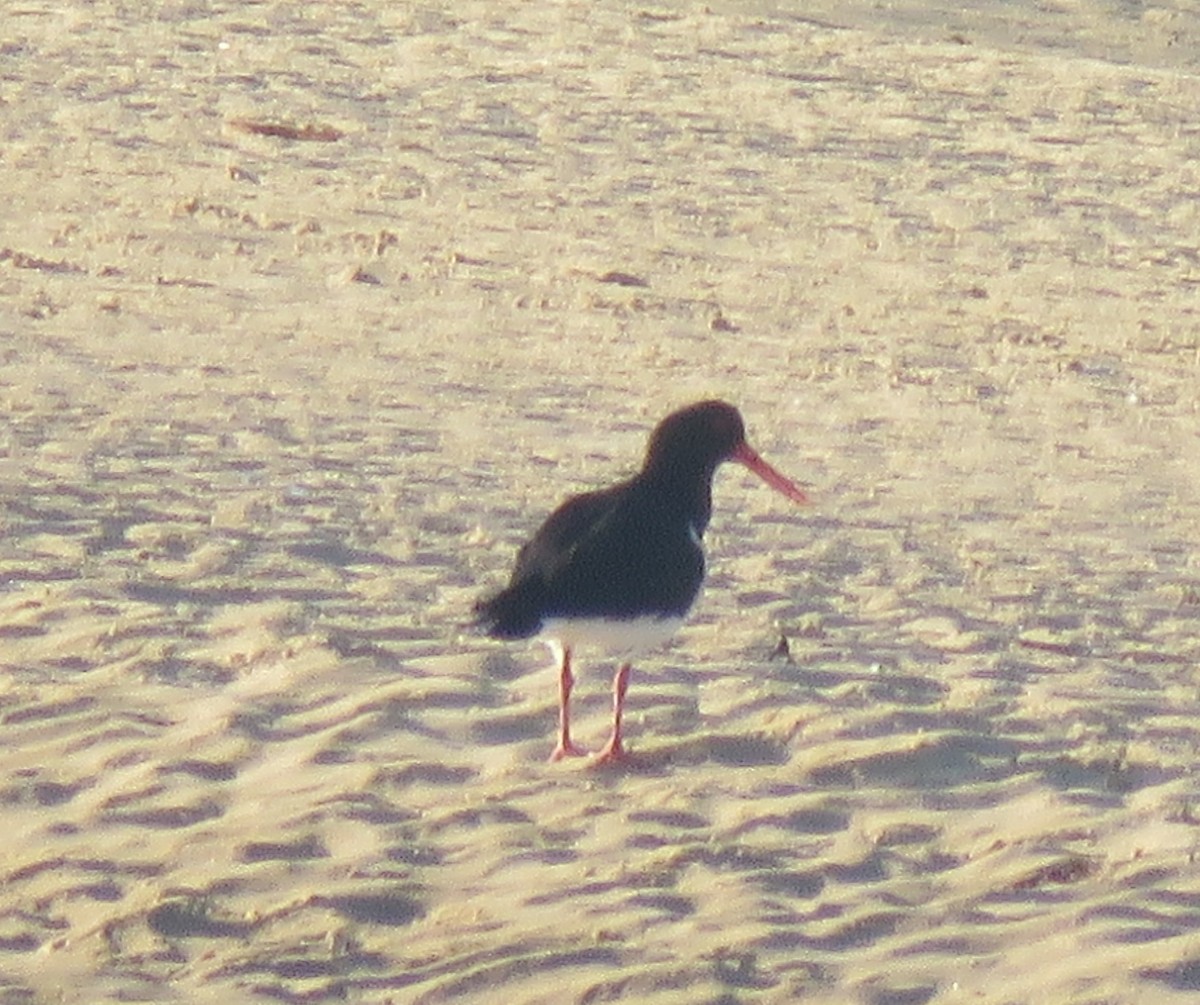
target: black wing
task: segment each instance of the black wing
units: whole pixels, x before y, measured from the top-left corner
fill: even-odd
[[[499,638],[523,638],[538,633],[546,617],[633,617],[645,614],[666,616],[686,614],[704,579],[704,558],[699,542],[700,529],[651,486],[636,478],[613,487],[572,497],[551,514],[518,555],[509,587],[476,607],[487,633]]]
[[[580,494],[569,498],[550,515],[534,535],[519,551],[510,583],[511,588],[527,578],[535,577],[550,580],[572,561],[580,544],[603,529],[627,492],[630,483],[626,482],[609,488]]]
[[[625,484],[610,506],[575,539],[568,555],[546,570],[546,614],[564,616],[626,618],[646,614],[658,616],[684,615],[696,597],[704,575],[704,559],[698,532],[683,513],[648,485],[637,480]]]
[[[614,487],[573,496],[553,511],[534,535],[519,551],[509,585],[497,594],[478,603],[475,609],[479,623],[490,636],[507,639],[525,638],[536,634],[541,627],[552,593],[551,585],[562,568],[570,563],[580,541],[588,536],[612,511],[625,484]]]

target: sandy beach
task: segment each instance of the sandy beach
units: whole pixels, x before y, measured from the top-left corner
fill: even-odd
[[[1200,14],[1188,3],[824,3],[598,5],[566,3],[95,4],[30,1],[6,11],[0,31],[0,730],[0,1005],[115,1001],[783,1005],[1174,1005],[1200,994],[1200,437]],[[655,422],[674,406],[715,395],[740,407],[755,447],[813,497],[795,509],[738,468],[718,473],[706,589],[678,639],[636,664],[626,723],[634,770],[545,763],[555,731],[555,672],[543,647],[491,643],[466,629],[474,599],[503,583],[520,544],[560,499],[632,472]],[[606,734],[611,662],[582,653],[576,739],[595,748]]]

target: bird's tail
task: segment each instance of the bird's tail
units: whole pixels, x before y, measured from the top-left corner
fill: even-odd
[[[528,589],[510,587],[475,604],[475,624],[491,637],[509,640],[528,638],[536,634],[542,626],[542,618],[539,605]]]

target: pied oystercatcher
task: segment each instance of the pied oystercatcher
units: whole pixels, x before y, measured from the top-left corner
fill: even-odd
[[[571,741],[569,701],[574,679],[571,667],[573,650],[579,644],[595,644],[624,657],[614,676],[612,732],[596,763],[620,760],[625,754],[622,738],[622,711],[631,667],[630,656],[666,641],[677,630],[699,592],[704,572],[702,537],[711,517],[711,483],[716,468],[724,461],[738,461],[794,502],[806,502],[803,491],[759,457],[746,441],[744,423],[738,409],[721,401],[702,401],[667,415],[652,432],[641,472],[611,487],[570,497],[552,513],[519,551],[508,587],[475,605],[479,623],[493,638],[512,640],[539,636],[553,647],[559,667],[559,736],[550,761],[586,753]]]

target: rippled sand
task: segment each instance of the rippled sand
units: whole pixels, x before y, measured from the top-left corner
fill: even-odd
[[[0,598],[1,1002],[212,1001],[785,1003],[1165,1003],[1194,1001],[1200,986],[1200,791],[1198,360],[1200,356],[1200,84],[1188,56],[1200,31],[1188,7],[1047,7],[1023,21],[1004,7],[941,21],[918,4],[808,6],[803,17],[770,7],[368,4],[165,6],[159,19],[116,5],[28,3],[7,16],[0,54],[6,195],[0,206]],[[636,667],[627,724],[635,771],[546,764],[554,723],[555,677],[543,650],[491,645],[462,631],[473,598],[502,582],[519,542],[560,498],[636,466],[649,428],[670,407],[709,394],[737,402],[763,455],[810,487],[815,504],[799,511],[736,470],[719,475],[707,591],[676,644]],[[578,692],[579,740],[603,740],[610,666],[592,658]]]

